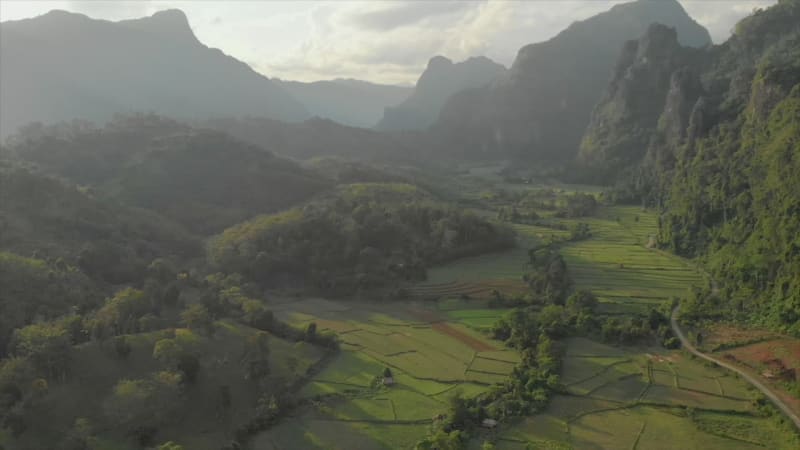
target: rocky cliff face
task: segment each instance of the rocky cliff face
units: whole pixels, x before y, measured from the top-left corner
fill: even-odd
[[[581,144],[579,161],[601,170],[614,172],[620,168],[641,160],[649,149],[666,142],[674,146],[684,141],[691,112],[703,91],[698,75],[702,65],[703,51],[680,46],[675,29],[654,23],[638,41],[631,41],[625,45],[616,67],[614,75],[603,98],[593,111],[591,120]]]
[[[654,26],[643,39],[625,46],[616,72],[603,100],[595,110],[581,149],[581,162],[588,167],[587,173],[605,173],[605,181],[617,183],[617,198],[661,207],[659,238],[660,245],[687,256],[703,256],[723,294],[688,303],[686,313],[709,317],[722,316],[800,334],[800,179],[796,174],[800,169],[800,0],[780,0],[775,6],[756,12],[738,24],[729,42],[698,51],[680,46],[668,30]]]
[[[614,178],[622,170],[643,163],[648,166],[657,163],[656,171],[663,172],[672,169],[676,159],[693,156],[696,142],[720,126],[740,126],[745,120],[756,119],[765,120],[775,106],[787,96],[798,76],[799,54],[794,46],[798,39],[800,20],[793,16],[799,7],[797,0],[783,0],[774,8],[759,12],[739,23],[731,39],[720,46],[698,49],[681,46],[674,30],[655,24],[637,41],[629,41],[623,48],[612,78],[603,97],[594,110],[582,142],[578,161],[593,170]]]
[[[451,95],[462,90],[486,85],[506,73],[505,67],[485,57],[474,57],[458,63],[454,63],[450,60],[442,56],[435,56],[429,62],[426,69],[420,77],[411,95],[402,103],[393,107],[387,107],[380,122],[376,125],[376,129],[384,131],[401,130],[419,130],[427,128],[437,119],[443,106]]]
[[[614,72],[614,63],[624,42],[641,37],[652,23],[660,23],[676,29],[678,42],[691,47],[705,47],[711,42],[707,31],[691,19],[676,0],[641,0],[616,6],[609,11],[572,25],[551,40],[523,47],[506,76],[477,92],[454,96],[445,107],[435,128],[443,143],[443,151],[453,149],[468,157],[510,157],[541,161],[566,161],[575,157],[592,112]]]

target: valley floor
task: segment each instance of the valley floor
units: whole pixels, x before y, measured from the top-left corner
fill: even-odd
[[[493,290],[508,292],[522,291],[527,249],[534,243],[562,239],[561,250],[576,288],[591,289],[599,298],[601,315],[640,315],[685,293],[690,286],[708,283],[698,270],[679,258],[648,248],[656,225],[655,214],[633,207],[603,207],[591,217],[559,220],[568,226],[578,221],[588,223],[593,236],[577,242],[565,242],[565,230],[531,225],[514,225],[520,239],[517,250],[462,259],[430,271],[428,281],[410,288],[411,302],[367,303],[313,299],[286,301],[271,305],[281,319],[300,326],[315,321],[319,329],[335,331],[343,343],[341,353],[301,391],[307,403],[290,418],[256,437],[251,448],[257,450],[296,448],[343,449],[410,448],[426,434],[437,415],[446,411],[445,399],[455,391],[471,396],[490,388],[491,384],[504,379],[520,357],[482,333],[508,311],[488,307]],[[795,448],[797,436],[758,410],[757,392],[738,376],[681,351],[669,351],[659,347],[616,347],[581,338],[568,339],[561,377],[567,392],[555,396],[544,413],[506,423],[472,440],[471,447],[477,449],[487,440],[502,449],[546,448],[551,449],[723,449]],[[386,366],[393,370],[394,384],[384,387],[381,373]]]

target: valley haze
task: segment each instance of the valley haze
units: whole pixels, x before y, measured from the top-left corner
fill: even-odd
[[[0,450],[172,450],[377,449],[452,450],[609,449],[800,449],[800,46],[800,0],[679,0],[351,2],[5,1],[0,2]]]

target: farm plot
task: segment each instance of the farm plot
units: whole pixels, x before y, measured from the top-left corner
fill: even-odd
[[[614,314],[639,313],[671,297],[684,295],[688,287],[705,283],[700,275],[680,259],[646,247],[650,235],[656,234],[655,217],[652,212],[634,211],[629,208],[615,207],[601,209],[595,217],[578,220],[589,224],[592,234],[591,239],[567,244],[561,250],[576,287],[592,290],[607,307],[601,306],[601,311]]]
[[[454,321],[476,329],[483,329],[490,328],[495,322],[506,314],[511,309],[491,309],[486,308],[482,309],[459,309],[446,312],[449,321]]]
[[[561,376],[568,394],[555,396],[543,413],[515,423],[500,431],[496,448],[507,449],[522,449],[530,443],[536,448],[616,449],[623,448],[654,449],[748,449],[764,448],[789,449],[797,444],[796,437],[776,427],[774,423],[759,416],[752,403],[753,393],[744,382],[722,370],[704,364],[676,351],[669,352],[657,349],[617,348],[584,339],[568,339]],[[686,413],[687,406],[701,411],[689,418]],[[766,427],[771,432],[749,432],[761,426]]]
[[[527,287],[521,278],[527,270],[528,251],[534,244],[568,237],[568,231],[529,225],[514,224],[513,227],[517,233],[517,247],[506,251],[461,259],[429,270],[427,281],[408,289],[412,298],[432,299],[467,296],[475,298],[491,298],[494,290],[509,295],[526,293]]]
[[[571,444],[576,448],[619,449],[623,448],[658,449],[730,449],[755,450],[761,446],[703,432],[696,429],[691,420],[680,416],[675,412],[643,407],[604,411],[584,416],[570,424],[570,432]]]
[[[287,442],[297,442],[308,448],[347,448],[346,444],[328,434],[330,424],[340,425],[341,431],[354,434],[349,448],[407,448],[423,436],[434,415],[446,410],[448,398],[456,393],[473,396],[485,391],[492,383],[504,381],[519,359],[518,355],[463,324],[448,319],[450,314],[458,315],[458,305],[471,310],[480,309],[485,303],[460,301],[439,307],[419,303],[386,305],[348,303],[352,308],[348,310],[329,305],[325,311],[312,315],[301,302],[300,312],[294,309],[295,301],[275,305],[284,317],[298,325],[316,323],[319,331],[346,330],[337,334],[343,344],[341,353],[320,372],[314,375],[301,392],[302,396],[316,401],[300,415],[259,436],[259,448],[286,448]],[[394,384],[384,387],[382,373],[386,367],[391,368]],[[386,436],[377,434],[375,426],[383,427]]]
[[[425,434],[428,425],[420,424],[389,424],[362,422],[348,422],[332,418],[302,418],[282,422],[268,431],[260,434],[256,437],[251,445],[252,450],[314,449],[327,450],[350,450],[354,449],[375,450],[409,448],[421,436]]]

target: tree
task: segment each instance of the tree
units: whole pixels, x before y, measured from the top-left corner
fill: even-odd
[[[118,425],[122,426],[144,438],[152,437],[154,428],[169,420],[178,405],[182,375],[169,371],[161,371],[146,379],[122,379],[114,387],[111,395],[106,399],[105,406],[108,414]]]
[[[165,283],[176,279],[177,272],[173,264],[169,261],[162,258],[158,258],[153,260],[147,268],[147,273],[161,283]]]
[[[52,323],[41,323],[27,326],[14,332],[13,340],[16,355],[30,358],[36,368],[51,377],[63,377],[68,369],[70,359],[71,343],[68,331]]]
[[[151,306],[143,292],[132,288],[127,288],[120,291],[113,297],[106,301],[105,305],[99,309],[95,315],[94,333],[97,338],[105,338],[109,333],[114,336],[122,334],[131,334],[139,331],[138,326],[138,320],[150,311]]]
[[[392,378],[393,376],[391,369],[389,367],[385,367],[383,371],[383,377],[386,378]]]
[[[68,432],[65,439],[62,444],[59,450],[88,450],[93,448],[92,442],[93,428],[89,419],[80,417],[75,420],[73,428]]]
[[[568,298],[566,304],[567,308],[575,312],[583,310],[593,311],[598,303],[596,296],[590,291],[581,289],[577,291]]]
[[[115,352],[120,358],[124,359],[128,357],[132,350],[132,348],[126,336],[118,336],[113,339],[113,344]]]
[[[176,366],[183,351],[181,347],[175,339],[161,339],[154,344],[154,348],[152,354],[153,358],[166,365],[171,367]]]
[[[267,309],[261,301],[250,299],[246,299],[242,302],[241,307],[243,314],[243,318],[247,324],[256,328],[263,330],[267,330],[271,329],[273,322],[273,313]]]
[[[162,444],[157,447],[157,450],[184,450],[184,447],[178,444],[173,441],[169,441],[167,442]]]
[[[181,318],[184,325],[193,330],[198,330],[210,334],[213,330],[213,322],[211,316],[207,307],[199,304],[192,304],[181,313]]]
[[[242,360],[245,371],[245,377],[250,380],[259,381],[266,377],[270,373],[269,358],[270,353],[268,344],[269,336],[266,332],[259,331],[248,338],[244,355]]]
[[[182,381],[191,384],[196,380],[199,371],[201,367],[197,357],[185,349],[174,339],[161,339],[155,343],[153,353],[153,358],[159,361],[171,370],[177,370],[182,376]]]
[[[306,341],[313,342],[316,337],[317,331],[317,326],[315,322],[312,322],[307,325],[305,332]]]
[[[188,352],[183,351],[180,356],[176,366],[177,370],[181,373],[185,382],[192,385],[196,380],[201,367],[200,362],[196,356]]]

